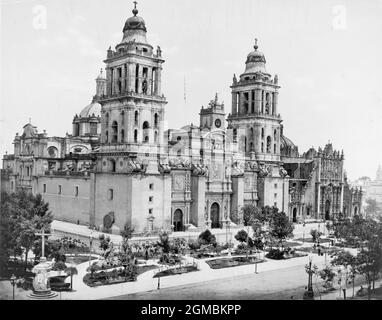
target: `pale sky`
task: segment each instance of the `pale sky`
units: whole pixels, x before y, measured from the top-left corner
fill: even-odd
[[[237,76],[244,72],[246,56],[253,50],[254,39],[258,38],[259,50],[265,53],[268,73],[279,75],[280,92],[278,109],[283,119],[285,135],[297,144],[301,153],[312,147],[324,146],[330,139],[336,149],[344,149],[346,170],[351,180],[366,175],[374,178],[378,164],[382,162],[382,0],[355,1],[333,0],[317,1],[313,0],[139,0],[138,5],[139,14],[146,22],[148,41],[155,47],[160,44],[165,61],[162,77],[162,89],[169,103],[165,108],[169,128],[179,128],[190,123],[199,124],[199,109],[213,98],[216,91],[225,103],[226,114],[231,110],[230,86],[234,72]],[[22,133],[22,127],[30,120],[41,132],[45,128],[49,136],[64,136],[66,132],[71,133],[73,116],[90,103],[95,91],[95,79],[104,63],[107,48],[121,42],[124,23],[132,15],[133,1],[116,0],[1,0],[0,155],[13,152],[12,142],[16,132]],[[184,87],[186,91],[186,104],[184,100]]]

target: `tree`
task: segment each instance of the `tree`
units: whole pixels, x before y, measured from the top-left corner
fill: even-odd
[[[242,214],[244,226],[249,226],[251,225],[253,220],[261,216],[262,214],[261,210],[256,206],[255,205],[247,204],[242,207]]]
[[[284,212],[273,212],[270,218],[270,235],[278,240],[279,245],[283,246],[283,241],[293,236],[293,233],[294,227],[287,216]]]
[[[323,233],[315,229],[312,229],[310,232],[310,233],[312,237],[313,242],[317,242],[322,235]]]
[[[352,255],[350,252],[343,250],[336,252],[332,255],[333,259],[331,260],[331,264],[334,266],[343,266],[349,271],[349,275],[352,281],[353,291],[353,297],[354,295],[354,283],[357,272],[358,274],[357,265],[357,257]]]
[[[207,229],[199,235],[198,239],[201,244],[206,245],[216,245],[216,239],[215,235],[212,234],[210,230]]]
[[[381,209],[379,207],[376,200],[371,198],[369,198],[365,200],[366,204],[365,211],[367,217],[373,217],[377,216],[380,212]]]
[[[51,223],[53,218],[50,212],[48,203],[45,203],[40,194],[35,195],[22,189],[21,189],[5,198],[6,202],[2,204],[2,212],[7,218],[8,227],[6,232],[7,244],[12,250],[13,256],[19,256],[25,253],[25,269],[27,265],[29,251],[34,249],[37,244],[38,247],[39,243],[35,240],[39,237],[34,234],[42,230],[49,232]]]
[[[242,243],[247,242],[248,238],[248,234],[245,230],[241,230],[235,235],[235,239],[240,242]]]
[[[322,270],[318,271],[319,276],[324,280],[324,287],[328,289],[332,288],[333,286],[333,282],[335,275],[335,273],[331,267],[327,265]]]
[[[124,228],[120,233],[122,237],[122,238],[127,240],[131,239],[134,231],[134,228],[132,227],[126,222],[124,226]]]

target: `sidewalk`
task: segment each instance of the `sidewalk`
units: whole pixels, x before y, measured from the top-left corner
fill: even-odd
[[[321,297],[322,300],[344,300],[343,291],[338,288],[334,291],[323,295]],[[350,284],[346,290],[346,296],[347,300],[351,300],[353,293],[353,289],[351,285]],[[375,288],[381,287],[382,283],[382,278],[381,280],[377,280],[375,283]],[[354,287],[354,295],[355,297],[357,292],[361,287],[361,285],[359,285]],[[367,289],[367,284],[362,284],[363,288]],[[316,300],[319,299],[316,295]]]

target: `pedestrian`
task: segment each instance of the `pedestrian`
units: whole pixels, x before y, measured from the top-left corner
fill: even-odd
[[[319,244],[317,248],[318,254],[320,257],[321,255],[321,248]]]

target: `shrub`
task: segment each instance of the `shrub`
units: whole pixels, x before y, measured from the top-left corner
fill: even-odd
[[[284,258],[284,252],[278,249],[271,249],[266,255],[266,257],[271,259],[280,260]]]
[[[52,270],[55,271],[61,271],[66,269],[67,268],[65,263],[61,261],[57,262],[53,265]]]
[[[207,229],[199,235],[198,239],[201,244],[207,245],[212,244],[212,245],[216,245],[216,239],[215,235],[214,235]]]
[[[201,245],[199,241],[192,240],[191,239],[188,243],[189,248],[192,250],[196,250],[200,249]]]

